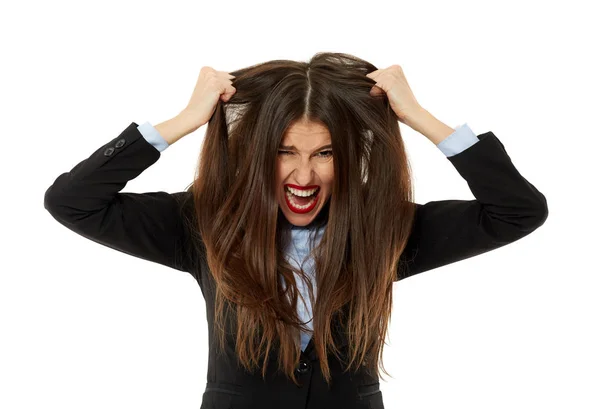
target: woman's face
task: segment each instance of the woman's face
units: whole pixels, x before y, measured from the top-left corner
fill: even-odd
[[[327,128],[322,123],[302,121],[292,124],[284,135],[278,151],[277,166],[277,196],[280,208],[289,222],[296,226],[306,226],[317,216],[331,194],[334,177],[333,152],[331,146],[331,137]],[[296,195],[312,193],[309,197],[305,198]],[[297,189],[290,192],[288,187]]]

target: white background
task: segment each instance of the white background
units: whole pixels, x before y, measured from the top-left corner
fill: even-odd
[[[101,2],[37,1],[2,4],[1,124],[2,136],[2,248],[0,286],[0,408],[199,408],[205,386],[208,354],[206,312],[200,288],[189,274],[126,255],[83,238],[56,222],[44,208],[42,196],[55,179],[122,132],[132,122],[157,124],[177,114],[187,103],[202,65],[226,72],[271,59],[307,60],[318,51],[346,52],[368,60],[380,68],[400,63],[419,103],[451,128],[466,122],[477,135],[491,130],[503,143],[517,169],[546,196],[550,212],[546,223],[527,237],[495,251],[420,274],[395,284],[394,312],[384,356],[386,369],[395,377],[381,379],[385,408],[600,408],[599,292],[597,190],[598,182],[599,94],[598,27],[591,1],[490,1],[248,2],[149,1],[115,0]],[[473,200],[469,187],[435,144],[401,123],[414,171],[417,202],[451,199]],[[160,160],[127,184],[123,192],[181,191],[192,181],[204,132],[204,126],[162,152]]]

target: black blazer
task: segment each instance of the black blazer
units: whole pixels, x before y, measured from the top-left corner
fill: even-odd
[[[302,387],[296,386],[276,370],[276,362],[271,359],[266,383],[259,372],[249,373],[236,363],[233,338],[228,338],[225,355],[218,355],[213,331],[215,283],[205,262],[193,263],[204,255],[196,253],[190,245],[190,235],[180,217],[193,211],[190,191],[169,194],[163,191],[144,193],[119,193],[126,185],[159,159],[160,153],[137,130],[137,124],[132,122],[121,134],[98,149],[68,172],[61,174],[45,192],[44,206],[56,220],[69,229],[89,239],[124,253],[189,273],[197,280],[205,300],[209,335],[207,382],[201,408],[282,408],[289,409],[312,408],[384,408],[378,378],[363,372],[353,374],[343,373],[343,366],[333,358],[328,358],[334,382],[329,390],[320,371],[312,338],[302,355],[297,370]],[[476,200],[444,200],[418,204],[414,228],[402,257],[408,264],[399,263],[397,280],[493,250],[526,236],[544,223],[549,213],[545,197],[516,170],[502,144],[491,131],[477,136],[480,141],[458,154],[447,158],[467,182]],[[346,338],[336,333],[336,338],[342,349],[349,344]]]

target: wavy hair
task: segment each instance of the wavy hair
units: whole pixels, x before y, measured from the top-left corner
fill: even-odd
[[[190,185],[194,206],[192,226],[197,233],[196,248],[201,248],[216,284],[214,329],[219,335],[219,347],[224,350],[227,317],[233,318],[232,331],[239,361],[250,372],[262,363],[262,376],[265,377],[270,353],[277,350],[278,367],[298,386],[294,369],[300,357],[300,330],[306,329],[296,310],[300,295],[294,276],[298,274],[306,283],[313,308],[313,338],[323,375],[329,385],[331,377],[327,356],[330,352],[341,361],[346,359],[346,371],[366,366],[371,370],[378,366],[387,374],[381,360],[392,307],[392,290],[399,266],[400,256],[406,245],[415,215],[411,171],[397,119],[384,92],[374,97],[368,93],[376,82],[365,75],[377,69],[373,64],[348,54],[320,52],[307,61],[273,60],[231,72],[236,93],[226,103],[220,100],[207,126],[194,182]],[[314,300],[311,282],[304,271],[286,262],[284,250],[291,237],[290,226],[278,205],[276,179],[278,147],[290,124],[304,120],[319,122],[327,127],[331,135],[334,164],[334,178],[331,196],[309,227],[324,227],[320,244],[312,246],[318,293]],[[349,349],[345,355],[336,345],[333,335],[333,322],[342,323],[341,333],[347,337]]]

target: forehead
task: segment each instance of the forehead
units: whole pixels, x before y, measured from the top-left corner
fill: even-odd
[[[289,145],[293,145],[297,147],[301,146],[309,148],[316,147],[321,144],[331,142],[331,136],[326,126],[322,123],[316,122],[299,121],[290,125],[284,134],[282,140],[282,144]]]

